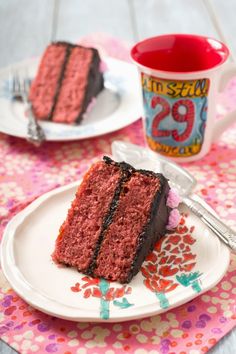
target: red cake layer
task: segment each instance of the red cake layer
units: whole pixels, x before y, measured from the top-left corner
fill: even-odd
[[[74,47],[71,51],[66,67],[61,85],[61,88],[52,118],[52,120],[56,122],[69,123],[74,123],[77,119],[80,114],[83,107],[84,96],[88,84],[87,79],[89,72],[93,53],[91,49],[80,47]]]
[[[97,266],[94,271],[94,276],[103,277],[112,280],[118,280],[124,283],[128,277],[138,246],[139,241],[139,237],[148,218],[153,199],[153,195],[157,192],[160,186],[160,181],[156,178],[138,173],[135,173],[125,185],[123,189],[120,197],[118,206],[114,215],[112,224],[109,226],[105,236],[97,258]]]
[[[57,88],[58,82],[60,78],[62,66],[64,62],[66,53],[66,47],[62,45],[52,44],[46,50],[41,61],[36,78],[33,80],[30,91],[29,98],[33,105],[33,110],[36,117],[41,120],[45,120],[49,119],[52,111]]]
[[[91,263],[101,231],[104,218],[114,196],[115,190],[120,177],[120,169],[116,166],[107,165],[105,162],[98,162],[91,167],[89,171],[85,176],[82,183],[77,190],[76,197],[72,204],[67,216],[66,220],[61,227],[59,235],[57,239],[53,258],[55,261],[76,267],[79,271],[86,271]]]

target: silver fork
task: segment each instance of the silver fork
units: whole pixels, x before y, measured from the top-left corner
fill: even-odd
[[[46,138],[44,131],[36,119],[33,113],[31,103],[28,98],[30,86],[30,80],[27,78],[20,78],[19,74],[14,74],[12,79],[12,83],[11,88],[12,97],[16,99],[21,99],[24,104],[25,104],[28,115],[27,136],[27,140],[37,146],[41,145],[41,144]]]

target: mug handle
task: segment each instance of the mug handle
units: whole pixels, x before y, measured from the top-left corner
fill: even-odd
[[[236,122],[236,109],[231,112],[227,114],[221,119],[216,121],[213,133],[213,141],[216,141],[223,132],[225,130],[234,122]],[[219,92],[221,92],[225,89],[226,85],[230,80],[234,76],[236,75],[236,64],[234,63],[229,63],[224,70],[221,75],[219,85]]]

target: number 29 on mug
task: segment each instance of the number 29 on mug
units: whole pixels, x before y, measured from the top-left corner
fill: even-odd
[[[160,79],[142,73],[141,79],[142,81],[145,121],[145,131],[147,142],[151,149],[169,157],[190,157],[199,153],[203,144],[206,121],[207,107],[207,96],[209,88],[209,80],[205,79],[178,81]]]

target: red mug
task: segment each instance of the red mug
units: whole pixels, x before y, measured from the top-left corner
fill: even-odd
[[[184,161],[191,161],[199,159],[209,151],[212,142],[231,124],[236,121],[236,110],[216,122],[216,101],[218,92],[222,90],[231,77],[236,73],[236,64],[226,64],[229,54],[229,50],[225,44],[215,39],[197,35],[183,34],[169,34],[146,39],[136,44],[131,51],[131,57],[138,67],[140,74],[143,98],[145,136],[148,146],[156,152],[171,158],[179,162]]]

